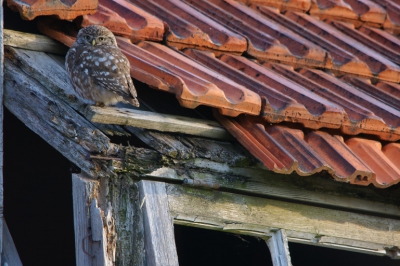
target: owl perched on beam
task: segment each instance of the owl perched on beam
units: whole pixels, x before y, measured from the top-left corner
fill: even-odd
[[[80,30],[74,43],[67,53],[65,65],[73,87],[76,93],[85,104],[94,104],[101,106],[115,105],[119,102],[126,103],[138,107],[139,103],[137,99],[137,94],[130,75],[130,64],[128,60],[118,47],[115,37],[112,32],[103,26],[95,25],[91,25]]]

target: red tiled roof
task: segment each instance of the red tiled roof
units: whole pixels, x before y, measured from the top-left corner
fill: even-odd
[[[100,0],[99,13],[82,17],[81,26],[89,24],[103,24],[119,35],[118,44],[131,62],[131,76],[155,88],[175,94],[180,104],[191,109],[201,104],[219,109],[218,119],[244,146],[270,170],[286,174],[295,171],[300,175],[308,175],[325,170],[329,172],[336,180],[361,185],[373,184],[378,187],[387,187],[400,182],[400,143],[400,68],[399,64],[400,40],[394,34],[400,33],[400,9],[393,8],[400,2],[357,0],[334,1],[324,0],[243,0],[239,2],[231,0],[153,0],[128,2],[123,0]],[[77,30],[71,22],[54,21],[50,24],[39,20],[39,28],[46,34],[71,46]]]
[[[28,20],[33,20],[35,17],[40,16],[52,15],[57,17],[60,19],[71,20],[76,18],[76,17],[88,14],[95,14],[98,4],[98,0],[84,1],[86,0],[54,0],[50,1],[46,0],[7,0],[7,5],[14,11],[18,11],[23,19]]]
[[[163,21],[151,15],[134,5],[124,0],[115,0],[111,1],[107,0],[100,0],[98,10],[99,11],[92,15],[84,15],[81,25],[83,27],[94,24],[98,25],[102,25],[110,29],[117,35],[124,36],[135,42],[142,41],[140,40],[162,41],[165,31]]]

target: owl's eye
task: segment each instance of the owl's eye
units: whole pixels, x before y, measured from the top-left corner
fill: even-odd
[[[99,41],[104,41],[106,39],[103,37],[99,37],[99,39],[98,37]]]
[[[85,35],[84,37],[86,40],[90,40],[90,36],[89,35]]]

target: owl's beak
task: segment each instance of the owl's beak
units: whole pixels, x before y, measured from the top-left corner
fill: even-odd
[[[95,46],[95,42],[96,43],[94,38],[92,41],[92,46]]]

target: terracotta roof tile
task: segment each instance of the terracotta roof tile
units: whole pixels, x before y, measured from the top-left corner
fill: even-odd
[[[318,95],[342,107],[345,111],[344,117],[340,128],[343,133],[351,135],[354,135],[362,133],[377,135],[382,139],[389,140],[397,140],[400,138],[399,134],[394,134],[388,126],[383,122],[381,118],[375,115],[372,111],[353,100],[353,95],[331,89],[326,84],[322,82],[323,78],[319,77],[320,74],[324,76],[323,71],[311,70],[302,69],[299,74],[291,68],[283,65],[273,64],[264,64],[264,66],[269,68]],[[317,81],[308,78],[305,74],[309,70],[308,76],[315,75],[315,79],[321,79],[319,84]],[[329,75],[325,75],[333,83],[338,79]],[[375,129],[370,127],[375,124]],[[348,87],[348,85],[341,83]]]
[[[168,73],[169,76],[175,76],[174,82],[161,88],[176,95],[182,106],[189,108],[194,108],[200,105],[205,105],[218,108],[222,114],[230,116],[236,116],[242,113],[257,115],[260,113],[261,105],[261,100],[259,95],[232,81],[191,60],[183,55],[163,45],[149,42],[142,42],[135,46],[119,37],[118,42],[119,46],[127,56],[134,68],[140,71],[136,73],[131,73],[133,77],[143,81],[142,76],[144,71],[148,75],[152,75],[154,79],[168,83],[164,73]],[[144,68],[143,64],[149,67]]]
[[[382,86],[375,86],[371,83],[369,79],[365,79],[352,76],[346,75],[342,77],[342,81],[343,80],[359,90],[372,97],[378,100],[386,105],[391,107],[397,110],[400,110],[400,92],[399,87],[394,84],[393,83],[391,87],[388,83],[380,83]],[[382,85],[384,84],[387,86]]]
[[[316,19],[301,13],[287,12],[286,15],[295,22],[320,36],[320,38],[324,38],[325,42],[329,42],[357,57],[365,63],[365,66],[359,65],[351,67],[338,69],[339,71],[370,77],[381,79],[393,82],[400,82],[400,67],[388,59],[358,42],[353,40],[335,28],[327,24]],[[336,69],[333,65],[330,69]],[[335,24],[341,22],[333,22]]]
[[[372,30],[372,27],[368,32],[367,27],[362,27],[362,30],[371,34],[371,37],[361,31],[356,30],[353,25],[334,21],[328,21],[328,25],[329,24],[353,39],[365,46],[386,57],[387,59],[399,64],[400,60],[399,52],[400,50],[400,40],[399,40],[393,36],[390,38],[388,33],[377,30],[379,29]]]
[[[321,97],[300,85],[285,78],[273,71],[243,57],[225,54],[219,58],[225,63],[243,73],[248,80],[249,76],[262,84],[255,88],[255,90],[265,89],[258,94],[266,96],[266,103],[262,115],[264,119],[270,122],[289,121],[301,123],[307,127],[316,129],[322,127],[335,128],[339,128],[344,118],[344,110],[339,106]],[[268,91],[280,95],[281,100],[285,96],[291,98],[291,102],[287,101],[285,105],[278,110],[273,105],[273,100],[268,93]],[[291,108],[291,104],[296,101],[303,106],[297,110]],[[279,117],[279,113],[282,113],[284,117]]]
[[[328,56],[324,67],[331,69],[335,69],[339,71],[350,73],[355,73],[367,75],[372,75],[366,64],[358,59],[356,56],[344,50],[340,47],[336,45],[325,39],[323,34],[319,34],[325,31],[321,29],[319,32],[314,32],[308,29],[308,27],[298,24],[297,21],[298,19],[302,19],[302,17],[296,17],[298,13],[287,13],[289,17],[282,15],[267,8],[259,6],[257,10],[267,17],[275,22],[293,30],[294,31],[300,34],[305,38],[312,42],[317,44],[328,52]],[[324,33],[329,35],[329,32]],[[314,19],[310,18],[312,20]]]
[[[346,141],[346,143],[353,152],[365,162],[368,166],[376,175],[375,179],[371,180],[367,180],[361,179],[360,182],[365,182],[365,186],[371,182],[376,186],[380,187],[384,187],[392,185],[400,182],[400,169],[390,160],[385,155],[382,150],[382,145],[380,142],[371,140],[357,138],[353,138]]]
[[[110,29],[114,34],[127,37],[134,43],[144,40],[159,41],[160,43],[163,39],[165,29],[163,21],[150,14],[127,1],[123,0],[100,0],[99,5],[98,12],[93,15],[84,16],[81,25],[83,27],[93,24],[102,25]]]
[[[248,5],[259,6],[267,6],[276,8],[280,10],[280,12],[284,12],[288,10],[300,12],[306,12],[310,9],[311,5],[311,0],[241,0],[241,2],[243,2]]]
[[[233,119],[229,119],[215,112],[214,113],[220,123],[248,150],[269,169],[281,173],[291,172],[296,169],[298,164],[294,157],[283,149],[281,145],[270,136],[262,125],[258,124],[251,124],[245,120],[240,123]]]
[[[312,16],[316,16],[322,20],[327,19],[333,19],[335,20],[349,22],[353,24],[358,27],[364,24],[376,27],[380,27],[384,22],[386,18],[386,10],[379,5],[367,0],[334,0],[336,1],[328,0],[313,0],[311,8],[309,12]]]
[[[369,27],[363,26],[357,30],[362,33],[357,36],[370,40],[371,42],[363,43],[368,46],[375,51],[380,53],[394,62],[400,65],[400,40],[394,36],[383,30]],[[366,35],[370,38],[365,38]]]
[[[363,107],[372,113],[367,117],[358,117],[362,119],[353,120],[355,118],[350,115],[352,110],[345,110],[349,113],[349,117],[352,121],[345,121],[341,130],[347,134],[361,133],[378,134],[384,139],[391,139],[398,140],[400,137],[400,111],[384,103],[380,100],[364,92],[362,87],[358,88],[353,87],[339,80],[333,76],[318,70],[300,69],[299,73],[333,92],[343,98],[351,99],[352,102]],[[358,125],[355,127],[354,122]],[[374,117],[375,114],[378,117]]]
[[[57,17],[60,19],[71,20],[76,18],[76,17],[88,14],[95,14],[98,3],[98,0],[89,1],[85,0],[55,0],[51,1],[43,0],[7,0],[7,4],[13,11],[18,11],[23,19],[28,20],[32,20],[38,16],[47,16],[52,15]]]
[[[318,120],[318,117],[313,117],[305,107],[289,97],[281,93],[264,83],[260,82],[244,73],[234,68],[219,60],[211,53],[207,53],[196,50],[186,50],[186,53],[192,58],[215,71],[216,71],[233,81],[260,95],[263,100],[263,106],[261,114],[264,118],[271,122],[275,122],[299,120],[307,123],[308,119]]]
[[[132,0],[133,3],[141,8],[163,20],[168,26],[168,30],[165,37],[165,41],[168,46],[178,47],[178,49],[187,48],[193,48],[211,50],[215,52],[219,51],[223,51],[241,54],[247,49],[247,42],[244,37],[229,30],[225,27],[217,23],[213,20],[192,7],[181,1],[175,0],[154,0],[152,1]]]
[[[238,118],[228,118],[214,112],[217,119],[244,146],[269,169],[275,172],[289,174],[294,171],[301,175],[311,175],[325,170],[329,172],[335,180],[365,186],[371,184],[382,188],[391,186],[400,182],[400,170],[398,160],[394,161],[393,157],[400,155],[400,144],[394,143],[388,144],[382,149],[380,142],[358,138],[352,138],[344,142],[342,137],[331,135],[325,132],[317,131],[312,131],[305,133],[301,130],[275,125],[263,125],[249,122],[243,115]]]
[[[396,35],[400,34],[400,3],[399,3],[395,1],[380,1],[380,2],[384,3],[386,7],[387,15],[386,19],[383,25],[383,28],[387,31]]]
[[[50,37],[59,41],[69,47],[71,47],[75,41],[78,30],[79,30],[74,23],[67,21],[57,20],[53,18],[49,17],[41,17],[43,18],[38,18],[37,23],[38,29],[44,34]]]
[[[248,46],[247,53],[251,56],[255,57],[260,60],[273,60],[292,64],[307,65],[318,67],[324,67],[326,58],[326,51],[320,48],[292,31],[273,22],[252,9],[238,2],[231,0],[221,1],[223,0],[213,0],[209,1],[199,0],[184,0],[220,23],[248,38]]]

